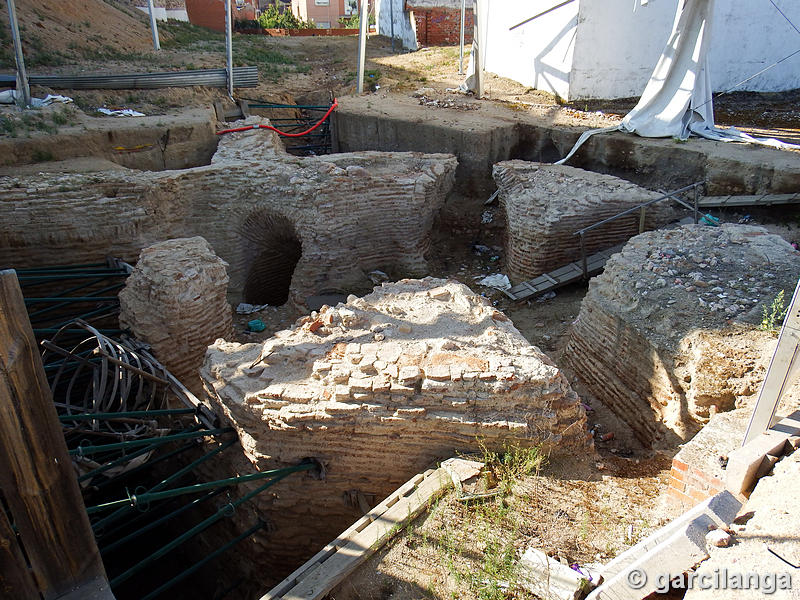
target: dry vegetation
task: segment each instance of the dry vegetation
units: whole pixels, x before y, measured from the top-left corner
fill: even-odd
[[[661,469],[668,468],[669,460],[661,456],[647,461],[611,458],[599,471],[593,460],[549,461],[535,450],[510,449],[504,454],[485,453],[480,459],[486,461],[489,475],[484,477],[476,491],[493,490],[498,494],[487,498],[464,501],[453,491],[434,503],[428,512],[414,522],[352,577],[330,595],[336,600],[409,600],[419,598],[477,598],[484,600],[535,597],[524,588],[525,575],[516,562],[528,546],[542,549],[558,560],[580,568],[605,562],[627,547],[637,542],[666,520],[666,514],[652,501],[666,481]]]

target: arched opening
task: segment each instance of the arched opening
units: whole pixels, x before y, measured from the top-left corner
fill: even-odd
[[[291,221],[268,210],[259,210],[250,214],[241,226],[241,234],[245,241],[249,267],[245,281],[243,294],[245,302],[253,304],[266,304],[277,306],[285,304],[288,298],[293,273],[302,251],[302,245]]]

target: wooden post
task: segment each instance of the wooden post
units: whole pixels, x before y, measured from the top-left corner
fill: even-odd
[[[11,30],[15,55],[17,70],[17,103],[23,108],[28,108],[31,104],[31,100],[30,89],[25,66],[24,59],[15,6],[15,0],[7,0],[7,5],[9,16],[9,22]]]
[[[357,94],[363,93],[364,89],[365,61],[366,47],[366,43],[368,28],[368,0],[361,0],[360,4],[359,19],[359,46],[358,57],[357,80]]]
[[[44,600],[58,598],[89,582],[105,581],[105,572],[92,532],[48,385],[39,352],[27,314],[15,272],[11,270],[0,271],[0,457],[0,485],[32,568],[34,577]],[[99,597],[114,598],[108,593]]]
[[[0,507],[0,598],[12,598],[20,600],[40,600],[39,592],[23,554],[19,546],[12,528],[2,507]]]

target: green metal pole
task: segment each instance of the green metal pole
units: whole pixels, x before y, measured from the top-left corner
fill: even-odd
[[[72,415],[60,415],[59,420],[64,421],[107,420],[112,420],[116,418],[123,418],[154,417],[170,415],[190,414],[197,413],[196,409],[190,408],[181,408],[179,409],[163,409],[134,411],[111,413],[84,413]]]
[[[126,571],[114,578],[110,583],[112,588],[129,579],[158,559],[162,557],[178,546],[200,533],[226,516],[228,512],[254,497],[290,474],[286,474],[275,478],[235,501],[223,506],[214,514],[164,546]]]
[[[315,469],[315,464],[309,463],[289,468],[260,472],[182,487],[160,492],[148,492],[130,495],[129,498],[109,502],[87,508],[87,513],[91,515],[113,508],[128,506],[134,508],[143,503],[148,503],[171,498],[183,495],[196,493],[216,488],[236,485],[268,478],[284,476],[295,472]]]
[[[131,541],[164,523],[188,511],[202,503],[224,492],[226,488],[218,488],[199,498],[197,498],[175,510],[144,526],[121,538],[105,547],[100,548],[101,554],[109,553],[123,545]]]
[[[168,581],[150,593],[145,596],[142,600],[152,600],[170,588],[198,570],[203,566],[216,558],[243,540],[249,537],[264,527],[267,523],[260,521],[255,525],[229,542],[222,547],[216,550],[172,579]]]
[[[69,451],[69,455],[79,455],[84,456],[108,451],[119,450],[150,444],[159,445],[178,440],[191,439],[203,437],[220,435],[226,433],[230,433],[235,431],[232,427],[221,428],[169,435],[156,438],[147,438],[97,446],[91,446],[79,447]]]
[[[147,493],[157,492],[191,471],[200,464],[238,442],[238,438],[235,438],[210,451],[188,465],[179,470],[151,488]],[[110,515],[93,524],[93,529],[96,531],[102,530],[103,528],[116,521],[128,513],[133,507],[129,504],[120,508]]]

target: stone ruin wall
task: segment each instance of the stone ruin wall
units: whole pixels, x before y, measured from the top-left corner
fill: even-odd
[[[580,260],[580,240],[575,231],[613,216],[629,208],[661,195],[614,176],[596,173],[568,166],[512,160],[495,164],[493,170],[506,216],[506,265],[511,281],[522,281]],[[640,214],[638,210],[634,214],[620,218],[585,234],[584,241],[587,256],[623,243],[639,232]],[[646,230],[656,228],[670,221],[674,212],[665,201],[646,208],[644,225]]]
[[[258,496],[258,512],[275,524],[271,535],[255,542],[254,564],[297,566],[362,515],[364,506],[374,506],[413,475],[458,451],[479,451],[478,438],[493,450],[513,442],[525,446],[542,443],[554,454],[590,453],[591,447],[584,410],[561,371],[539,349],[529,345],[506,317],[460,283],[429,278],[385,284],[367,296],[303,317],[293,329],[279,332],[263,344],[237,344],[218,340],[209,350],[201,374],[213,406],[237,429],[246,457],[260,470],[290,466],[309,456],[325,463],[326,479],[320,482],[307,475],[292,476],[278,483],[271,495]]]
[[[328,290],[349,290],[371,285],[365,274],[377,268],[393,275],[424,276],[433,221],[452,185],[457,159],[449,155],[368,152],[299,158],[268,150],[272,144],[267,133],[262,130],[237,134],[222,143],[211,165],[182,171],[150,172],[111,172],[99,174],[40,174],[35,177],[0,177],[0,264],[15,267],[94,262],[110,254],[133,262],[143,247],[168,239],[202,234],[220,257],[228,263],[232,298],[239,302],[251,270],[263,251],[262,265],[283,261],[283,248],[271,246],[272,239],[288,239],[303,246],[290,288],[294,299],[302,304],[307,296]],[[265,134],[263,153],[252,137]]]
[[[201,237],[175,239],[153,245],[142,250],[136,265],[119,295],[121,310],[119,319],[122,328],[129,328],[137,339],[150,345],[154,355],[180,381],[197,395],[202,391],[197,374],[209,345],[219,338],[230,337],[233,331],[231,307],[227,300],[228,277],[225,269],[226,263],[216,256],[206,240]]]
[[[713,414],[747,404],[757,393],[777,341],[773,334],[758,330],[764,305],[769,305],[781,289],[785,290],[787,305],[800,273],[800,254],[781,238],[759,227],[725,224],[721,227],[690,226],[638,235],[609,260],[603,273],[592,280],[563,355],[564,361],[588,387],[592,393],[629,425],[638,439],[646,445],[673,445],[692,436]]]

